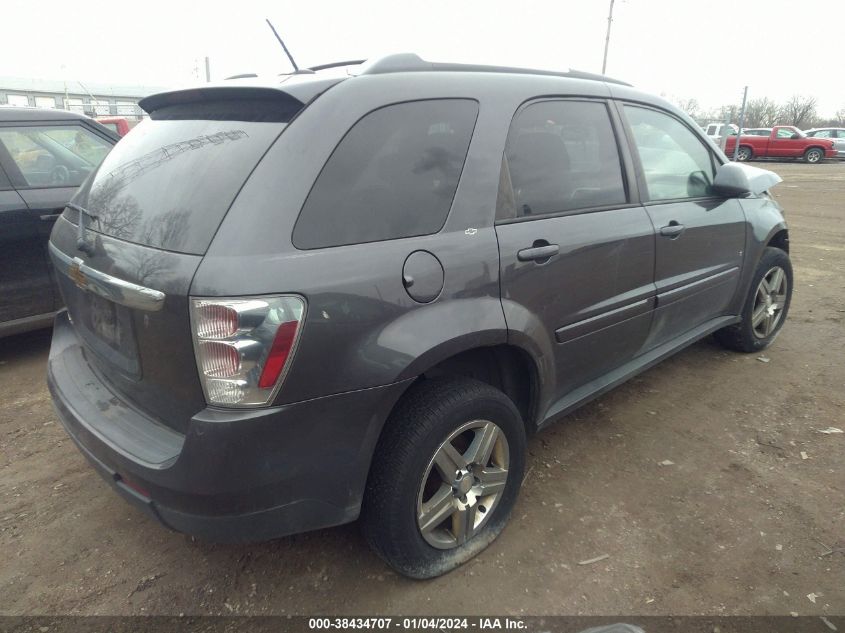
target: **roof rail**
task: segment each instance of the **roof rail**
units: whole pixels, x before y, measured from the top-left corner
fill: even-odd
[[[361,74],[383,74],[401,72],[423,72],[427,71],[454,72],[482,72],[552,76],[599,81],[629,86],[632,85],[625,82],[598,74],[574,70],[564,72],[524,68],[453,63],[427,62],[414,53],[400,53],[386,56],[368,63]]]
[[[346,66],[351,65],[359,65],[363,64],[368,60],[352,60],[348,61],[343,61],[335,62],[313,66],[307,69],[315,72],[333,68]]]

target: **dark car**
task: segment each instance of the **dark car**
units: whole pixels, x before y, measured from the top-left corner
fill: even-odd
[[[62,422],[85,455],[121,495],[172,529],[219,541],[261,540],[361,519],[368,539],[390,566],[411,577],[431,577],[452,569],[486,547],[504,528],[524,476],[526,436],[710,333],[737,351],[754,352],[772,343],[786,318],[792,286],[787,229],[779,207],[765,192],[781,179],[770,172],[733,163],[677,108],[617,81],[586,74],[427,63],[410,54],[368,63],[356,77],[332,78],[301,72],[268,86],[251,79],[150,96],[141,103],[150,116],[114,149],[56,224],[50,246],[68,308],[57,317],[47,379]]]
[[[63,304],[49,262],[47,246],[51,229],[67,203],[90,172],[96,168],[118,139],[116,135],[84,116],[65,111],[18,108],[0,108],[0,337],[51,325],[56,311]]]

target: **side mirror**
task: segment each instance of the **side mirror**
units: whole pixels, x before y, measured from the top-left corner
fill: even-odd
[[[793,133],[793,135],[789,138],[794,139],[799,139],[800,137],[801,136],[797,133]]]
[[[735,162],[729,162],[720,166],[716,172],[713,188],[716,193],[729,197],[739,197],[750,194],[759,195],[782,181],[780,176],[771,171]]]

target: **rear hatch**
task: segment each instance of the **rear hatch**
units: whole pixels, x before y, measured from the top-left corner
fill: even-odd
[[[328,87],[325,81],[313,81],[299,90],[300,97],[274,89],[227,86],[157,95],[141,102],[152,116],[141,123],[112,150],[95,174],[81,188],[56,224],[51,237],[50,250],[65,303],[89,364],[122,399],[175,430],[185,432],[191,416],[206,406],[197,370],[190,323],[188,295],[191,281],[223,218],[252,170],[308,99]]]

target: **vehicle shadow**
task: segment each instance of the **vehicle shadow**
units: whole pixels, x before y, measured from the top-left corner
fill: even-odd
[[[0,338],[0,365],[16,362],[22,362],[43,356],[45,360],[49,351],[52,334],[52,328],[48,328],[31,332]]]

